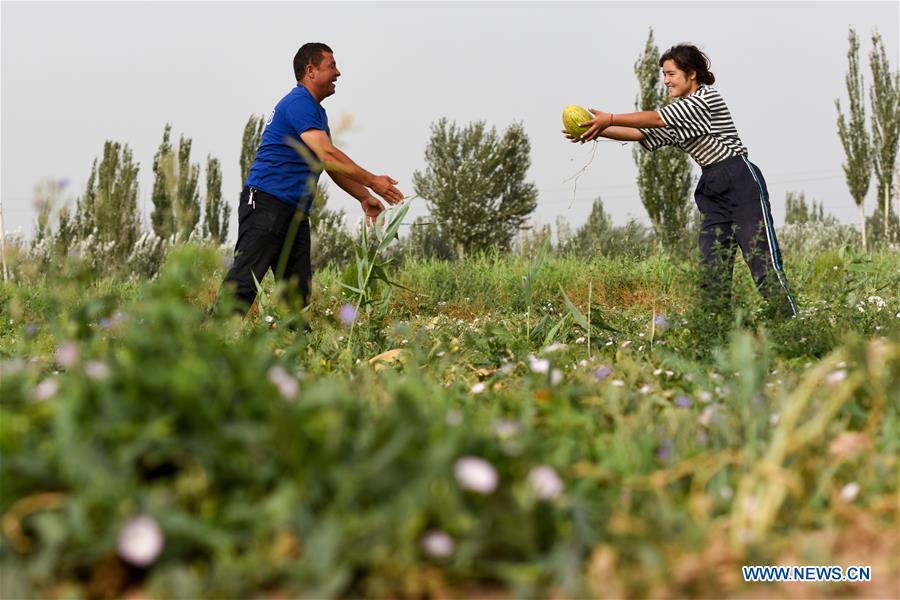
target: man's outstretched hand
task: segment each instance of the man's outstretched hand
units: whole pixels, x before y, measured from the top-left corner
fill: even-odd
[[[376,219],[385,209],[385,208],[381,201],[373,196],[370,196],[361,202],[361,207],[365,215],[366,223],[374,225]]]
[[[398,182],[390,177],[385,175],[374,177],[369,187],[390,204],[394,205],[403,200],[404,196],[395,186]]]

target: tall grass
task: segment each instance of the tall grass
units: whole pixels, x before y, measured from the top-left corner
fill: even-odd
[[[408,289],[393,289],[384,318],[360,312],[352,340],[339,308],[359,298],[335,269],[316,274],[310,333],[288,329],[290,309],[275,299],[245,319],[208,313],[225,268],[222,252],[200,246],[174,250],[156,281],[94,280],[89,268],[74,257],[56,272],[36,271],[1,289],[0,370],[0,596],[180,597],[481,596],[713,596],[791,593],[790,588],[760,590],[740,581],[741,564],[871,564],[875,579],[868,587],[821,583],[806,595],[895,594],[900,395],[900,294],[896,253],[859,255],[846,251],[793,256],[786,268],[803,307],[801,318],[779,323],[766,320],[744,266],[737,269],[734,318],[714,333],[692,320],[694,270],[689,262],[657,255],[645,260],[548,256],[524,290],[535,259],[485,255],[454,263],[410,260],[387,275]],[[161,552],[137,564],[126,533],[146,516],[162,533]]]

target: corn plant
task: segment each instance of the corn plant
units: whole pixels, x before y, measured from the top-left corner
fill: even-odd
[[[397,237],[397,232],[410,206],[408,201],[401,205],[387,210],[376,220],[373,228],[374,238],[370,244],[369,227],[365,223],[361,229],[360,236],[354,246],[355,262],[351,264],[348,273],[349,277],[339,284],[355,295],[355,316],[363,308],[368,312],[378,308],[385,309],[390,295],[390,289],[394,286],[409,289],[388,278],[385,268],[392,260],[383,256],[388,246]],[[391,287],[385,296],[379,297],[377,290],[379,280]],[[349,353],[354,328],[358,319],[354,318],[351,323],[347,341],[347,348]]]

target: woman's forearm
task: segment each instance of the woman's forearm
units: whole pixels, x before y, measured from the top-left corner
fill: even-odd
[[[657,111],[642,111],[631,113],[616,113],[612,115],[612,127],[616,126],[628,128],[660,128],[666,125]]]
[[[601,136],[622,141],[639,141],[645,138],[636,128],[660,128],[666,125],[657,111],[646,111],[631,113],[625,113],[615,114],[589,109],[594,117],[591,121],[579,124],[589,128],[578,138],[580,142],[591,141]],[[606,134],[610,130],[614,130],[613,134]],[[640,137],[635,137],[638,133]],[[630,128],[631,133],[627,132]]]
[[[614,140],[630,142],[635,142],[643,140],[644,136],[642,132],[635,128],[615,126],[611,126],[603,130],[600,134],[600,136]]]

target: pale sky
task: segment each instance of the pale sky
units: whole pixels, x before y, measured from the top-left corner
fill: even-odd
[[[491,2],[300,2],[28,3],[3,1],[2,6],[2,200],[4,229],[31,237],[34,227],[33,188],[43,178],[68,179],[67,200],[82,193],[93,161],[107,139],[128,143],[141,167],[139,198],[145,216],[151,211],[152,164],[166,121],[173,124],[173,135],[193,138],[193,160],[205,166],[207,153],[222,160],[224,197],[235,206],[240,188],[238,159],[243,128],[251,113],[265,114],[295,85],[291,64],[296,50],[307,41],[322,41],[333,47],[341,74],[336,94],[322,102],[334,126],[343,114],[352,114],[355,126],[338,140],[343,150],[365,169],[396,178],[403,193],[413,195],[412,172],[425,169],[424,153],[431,123],[444,116],[462,125],[480,119],[501,130],[521,120],[532,143],[530,179],[540,190],[534,221],[546,225],[562,215],[574,228],[585,221],[595,197],[600,196],[617,224],[633,217],[648,222],[638,195],[630,146],[601,142],[591,165],[575,184],[565,181],[590,160],[593,147],[571,145],[560,135],[562,107],[572,103],[614,112],[633,112],[637,86],[633,68],[652,26],[660,51],[680,42],[694,42],[710,56],[717,86],[729,107],[743,141],[768,181],[776,223],[782,223],[786,191],[803,191],[843,221],[857,223],[856,209],[842,176],[843,151],[836,130],[836,97],[846,106],[845,77],[848,27],[855,27],[861,40],[861,57],[868,88],[870,35],[879,29],[894,69],[898,69],[899,2]],[[331,184],[332,208],[343,208],[353,223],[361,214],[355,201]],[[423,200],[415,198],[408,221],[428,211]],[[874,177],[866,211],[874,210]]]

